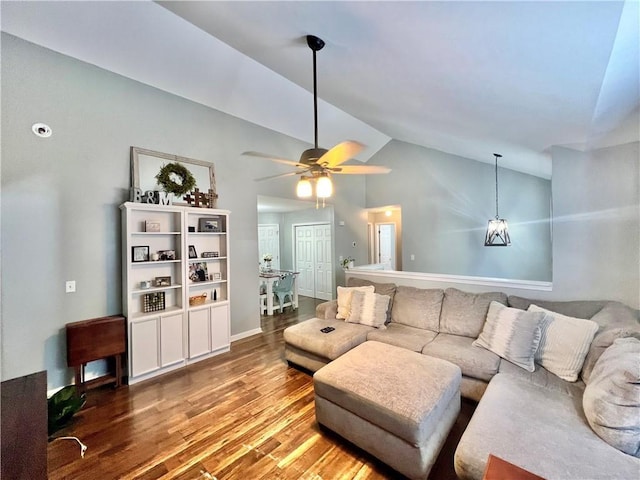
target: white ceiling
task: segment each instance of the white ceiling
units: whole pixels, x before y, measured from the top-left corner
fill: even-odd
[[[330,2],[151,2],[2,2],[2,30],[33,42],[311,143],[313,139],[311,52],[303,41],[306,34],[319,35],[328,45],[318,53],[319,126],[321,146],[327,148],[344,139],[357,139],[370,147],[357,158],[366,160],[393,138],[492,163],[494,151],[504,155],[500,165],[547,178],[551,176],[550,146],[559,145],[586,148],[638,140],[639,92],[638,1],[518,2],[514,1]],[[268,152],[296,159],[294,152]]]

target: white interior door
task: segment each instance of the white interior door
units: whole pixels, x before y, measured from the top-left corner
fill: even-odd
[[[313,226],[295,226],[295,236],[296,240],[295,247],[296,269],[299,273],[297,280],[298,284],[298,293],[305,296],[314,297],[315,293],[315,284],[313,249]]]
[[[378,262],[388,266],[391,270],[395,270],[396,266],[396,256],[395,233],[395,223],[386,223],[384,224],[376,224],[378,236],[377,237]]]
[[[272,267],[277,270],[280,269],[280,252],[279,229],[279,224],[258,224],[259,263],[263,263],[262,259],[265,254],[269,253],[273,256]]]
[[[332,241],[331,226],[328,224],[314,226],[314,239],[315,281],[315,291],[314,298],[329,300],[332,298],[333,284],[333,267],[331,251]]]
[[[328,300],[332,299],[333,285],[332,236],[331,224],[319,224],[317,225],[303,225],[295,226],[295,248],[296,270],[300,273],[297,279],[299,295]]]

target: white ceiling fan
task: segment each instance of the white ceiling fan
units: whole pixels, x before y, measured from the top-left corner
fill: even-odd
[[[318,147],[317,93],[316,52],[322,49],[325,44],[323,40],[313,35],[306,35],[307,44],[313,53],[314,99],[314,148],[308,149],[302,153],[299,161],[293,161],[276,156],[253,151],[243,152],[244,155],[267,159],[297,168],[296,171],[260,178],[255,181],[260,181],[296,175],[301,175],[297,188],[298,197],[310,197],[312,193],[312,179],[316,184],[316,196],[322,198],[328,197],[332,194],[331,174],[388,174],[392,169],[381,166],[355,165],[341,165],[356,155],[365,147],[361,143],[349,140],[340,143],[329,150]]]

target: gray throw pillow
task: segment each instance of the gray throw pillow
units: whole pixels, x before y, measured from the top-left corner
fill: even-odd
[[[591,427],[597,435],[609,444],[625,453],[640,458],[640,340],[630,337],[618,339],[601,355],[591,373],[590,379],[583,394],[583,407],[585,415]]]

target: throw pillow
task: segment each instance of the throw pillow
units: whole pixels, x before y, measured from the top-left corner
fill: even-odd
[[[535,371],[534,358],[540,340],[540,324],[544,317],[544,313],[536,312],[529,312],[505,306],[492,300],[489,307],[484,327],[477,340],[473,342],[473,346],[479,346],[487,349],[530,372]]]
[[[348,318],[350,312],[351,300],[351,296],[354,291],[369,292],[374,293],[374,286],[350,287],[345,287],[337,286],[337,301],[338,302],[336,319],[344,319]]]
[[[387,316],[386,323],[388,324],[391,320],[391,312],[393,308],[394,298],[396,291],[396,285],[392,283],[379,283],[368,280],[355,277],[349,277],[347,280],[347,287],[357,287],[370,285],[374,286],[374,292],[378,294],[384,295],[388,295],[390,298],[389,305],[387,311]]]
[[[580,372],[592,341],[599,327],[597,323],[593,321],[566,316],[531,304],[527,311],[532,312],[540,312],[544,314],[544,318],[541,324],[541,340],[535,356],[535,362],[539,364],[552,373],[565,380],[571,382],[577,381]]]
[[[611,445],[625,453],[640,458],[640,340],[633,338],[622,338],[616,340],[600,357],[596,363],[591,374],[590,380],[584,391],[583,398],[583,407],[585,415],[591,427],[598,436]]]
[[[477,294],[466,292],[453,288],[449,288],[445,290],[444,299],[442,303],[442,311],[440,316],[439,329],[440,333],[446,333],[474,338],[477,338],[483,327],[488,312],[489,304],[494,301],[507,305],[507,295],[501,292],[490,292]]]
[[[351,299],[351,311],[346,321],[350,323],[356,323],[374,327],[380,329],[386,329],[385,325],[388,305],[391,298],[387,295],[382,295],[371,292],[367,292],[353,291]]]

